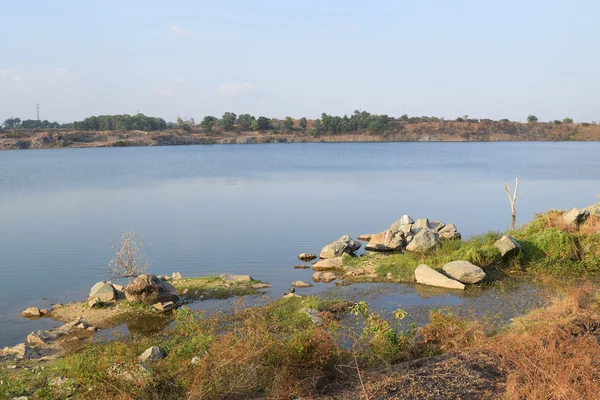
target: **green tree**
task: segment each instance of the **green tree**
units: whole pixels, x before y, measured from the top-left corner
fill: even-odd
[[[200,127],[207,133],[212,133],[213,126],[214,126],[217,120],[217,118],[213,116],[205,116],[202,121],[201,120]]]
[[[267,130],[271,128],[271,120],[263,116],[261,116],[257,119],[258,129],[261,130]]]
[[[302,117],[299,122],[299,125],[300,127],[303,131],[306,130],[306,129],[308,125],[307,119],[304,117]]]
[[[313,136],[319,136],[321,132],[322,128],[322,124],[320,119],[316,119],[313,123],[313,128],[310,130],[310,134]]]
[[[242,130],[247,130],[249,129],[252,122],[252,121],[256,119],[252,116],[248,114],[243,114],[238,116],[237,123]]]
[[[293,127],[294,121],[290,116],[286,116],[286,117],[283,124],[283,129],[288,132],[293,131]]]
[[[407,114],[403,114],[400,118],[400,120],[404,122],[408,122],[409,118]]]
[[[565,117],[562,122],[566,124],[573,124],[573,119],[569,117]]]
[[[219,122],[219,125],[227,131],[231,131],[234,127],[236,120],[237,117],[235,113],[229,112],[225,112]]]
[[[14,128],[19,126],[21,122],[20,118],[16,117],[18,118],[9,118],[4,121],[4,127],[8,129]]]
[[[252,121],[251,121],[249,126],[252,131],[256,131],[260,128],[259,127],[257,120],[253,117]]]
[[[527,122],[530,123],[536,123],[538,122],[538,118],[534,115],[529,115],[527,118]]]

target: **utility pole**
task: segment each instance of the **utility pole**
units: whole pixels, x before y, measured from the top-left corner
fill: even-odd
[[[37,121],[40,121],[39,104],[40,103],[36,103],[37,119]]]

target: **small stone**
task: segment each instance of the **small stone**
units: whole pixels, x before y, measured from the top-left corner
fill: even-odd
[[[282,296],[283,298],[298,297],[303,297],[301,296],[300,296],[294,293],[288,293]]]
[[[84,330],[88,328],[87,323],[86,325],[83,321],[82,323],[80,323],[76,326],[79,330],[80,329]]]
[[[124,286],[116,284],[113,283],[112,285],[115,290],[119,292],[123,292],[124,290]]]
[[[95,298],[88,301],[88,306],[91,308],[99,308],[104,304],[99,298]]]
[[[189,288],[188,290],[187,288],[183,290],[183,294],[187,294],[189,292]]]
[[[495,247],[499,250],[502,257],[506,258],[514,256],[518,254],[522,248],[519,242],[513,237],[509,235],[504,235],[494,243],[494,247]]]
[[[182,279],[182,276],[180,272],[173,272],[172,277],[173,280],[177,280]]]
[[[352,284],[344,281],[336,281],[334,284],[337,286],[349,286]]]
[[[194,356],[191,360],[190,364],[195,366],[199,364],[201,360],[201,358],[197,356]]]
[[[271,288],[272,286],[271,284],[265,283],[257,283],[250,286],[254,289],[260,289]]]
[[[308,308],[304,308],[299,311],[309,316],[314,325],[318,327],[322,325],[323,325],[323,320],[318,310]]]
[[[154,361],[156,360],[165,358],[166,356],[164,352],[160,347],[154,346],[147,349],[138,357],[138,361],[142,363],[150,361]]]
[[[297,288],[305,288],[312,287],[313,285],[309,283],[307,283],[299,280],[294,282],[293,281],[292,286],[293,286]]]
[[[360,241],[369,242],[374,234],[363,234],[359,236],[356,238]]]
[[[157,303],[153,305],[154,308],[160,311],[164,312],[172,310],[175,306],[175,305],[172,301],[168,301],[170,302]]]
[[[21,314],[23,317],[30,318],[39,318],[41,315],[41,313],[38,307],[30,307],[25,310],[21,312]]]
[[[386,279],[390,279],[389,280],[393,279],[393,274],[390,272],[389,271],[386,275]]]
[[[297,269],[308,269],[312,267],[309,265],[296,265],[292,268]]]
[[[87,326],[87,331],[94,332],[96,331],[96,328],[91,326],[89,326],[88,328]]]
[[[40,312],[41,316],[46,316],[48,314],[48,310],[46,309],[40,309]]]
[[[336,279],[336,275],[334,273],[330,272],[315,272],[312,276],[313,280],[316,282],[323,282],[328,283]]]
[[[230,282],[250,282],[253,280],[251,276],[247,275],[227,274],[221,274],[220,277],[224,280]]]
[[[318,257],[314,254],[310,253],[302,253],[296,257],[302,261],[311,261],[317,258]]]
[[[88,298],[89,299],[99,298],[102,301],[108,302],[116,299],[116,295],[115,291],[111,282],[102,281],[95,284],[91,289]]]

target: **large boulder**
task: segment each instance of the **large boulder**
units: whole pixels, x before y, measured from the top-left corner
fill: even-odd
[[[438,233],[428,229],[421,229],[413,238],[409,244],[408,244],[406,249],[411,252],[424,253],[435,247],[439,241],[439,237]]]
[[[493,244],[500,252],[502,257],[508,258],[517,255],[522,248],[522,247],[516,239],[509,235],[504,235]]]
[[[88,299],[93,299],[97,298],[101,301],[106,302],[114,300],[117,298],[117,294],[111,282],[102,281],[95,284],[91,289],[89,294]]]
[[[389,230],[373,235],[368,243],[365,248],[366,250],[375,251],[398,251],[402,249],[404,244],[404,233],[400,231],[393,231],[388,229]]]
[[[413,232],[418,232],[422,230],[430,228],[429,227],[429,220],[425,218],[420,218],[413,224],[412,228]]]
[[[453,261],[445,264],[442,268],[445,273],[452,278],[462,283],[468,284],[472,284],[477,283],[483,280],[486,275],[484,271],[479,267],[467,261],[460,260],[458,261]]]
[[[141,302],[151,305],[158,303],[165,303],[171,301],[175,303],[179,300],[179,296],[175,288],[167,282],[159,279],[154,275],[150,274],[141,274],[132,281],[125,289],[125,294],[128,301],[136,303]]]
[[[574,208],[568,211],[563,214],[563,219],[566,225],[578,225],[584,222],[590,215],[590,211],[586,209]]]
[[[446,225],[441,229],[438,231],[440,238],[447,239],[459,239],[461,238],[461,234],[457,231],[457,229],[455,225],[451,223],[451,224]]]
[[[405,235],[411,232],[412,225],[414,224],[414,220],[408,215],[403,215],[401,218],[393,223],[392,224],[389,229],[394,232],[403,232]]]
[[[436,271],[425,264],[421,264],[416,268],[415,273],[415,279],[417,283],[425,285],[445,288],[454,289],[464,290],[465,285],[455,280],[451,279],[444,275]]]
[[[327,245],[322,249],[320,254],[320,258],[324,259],[338,257],[342,256],[345,253],[352,254],[360,248],[362,244],[360,242],[352,240],[348,235],[344,235],[337,240]]]
[[[428,229],[430,229],[438,232],[443,229],[446,225],[442,222],[438,220],[434,220],[428,224]]]
[[[342,257],[334,257],[336,258],[332,258],[321,260],[313,264],[312,268],[316,271],[323,271],[341,269],[343,265],[343,261]]]
[[[600,203],[599,203],[587,207],[586,210],[590,212],[590,214],[596,217],[599,217],[600,219]]]

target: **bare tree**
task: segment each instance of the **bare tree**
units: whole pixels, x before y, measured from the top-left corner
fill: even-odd
[[[514,191],[511,195],[511,190],[505,179],[504,186],[505,190],[510,202],[511,208],[511,216],[512,214],[510,230],[514,230],[515,226],[516,216],[516,212],[515,203],[517,199],[532,191],[533,189],[528,190],[518,196],[519,180],[516,176],[515,187]]]
[[[132,231],[123,234],[118,248],[111,242],[111,248],[117,248],[115,257],[108,263],[108,275],[114,278],[134,278],[143,273],[150,267],[151,261],[144,255],[139,253],[140,249],[144,246],[143,235],[138,236]]]

